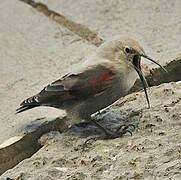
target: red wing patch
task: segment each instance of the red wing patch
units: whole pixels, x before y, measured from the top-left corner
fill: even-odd
[[[103,83],[111,79],[115,73],[114,74],[111,70],[110,72],[104,75],[93,80],[88,84],[90,85],[94,85],[98,84]]]

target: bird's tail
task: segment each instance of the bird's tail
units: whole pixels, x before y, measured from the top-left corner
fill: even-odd
[[[16,110],[16,114],[20,113],[29,109],[31,109],[35,107],[40,106],[40,105],[36,99],[37,99],[36,96],[33,96],[25,100],[21,103],[19,108],[17,109]]]

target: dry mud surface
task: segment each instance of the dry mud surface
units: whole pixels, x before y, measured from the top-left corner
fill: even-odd
[[[128,134],[123,137],[111,140],[100,140],[90,142],[84,150],[82,146],[86,139],[97,136],[102,136],[101,132],[91,124],[85,125],[80,127],[74,126],[66,132],[62,134],[55,132],[51,132],[42,136],[40,140],[44,146],[35,154],[30,158],[23,161],[14,168],[1,175],[1,179],[4,180],[8,177],[12,179],[22,180],[31,179],[37,180],[62,179],[112,179],[116,180],[121,179],[132,179],[136,180],[147,179],[172,179],[177,180],[181,179],[181,124],[180,120],[181,114],[181,82],[165,84],[156,87],[152,87],[149,91],[151,102],[151,109],[147,108],[144,92],[134,93],[123,98],[96,116],[100,123],[109,129],[113,130],[121,124],[134,124],[136,128],[132,136]]]

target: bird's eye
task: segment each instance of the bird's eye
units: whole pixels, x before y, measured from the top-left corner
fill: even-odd
[[[125,47],[125,52],[129,54],[131,52],[129,48],[127,47]]]

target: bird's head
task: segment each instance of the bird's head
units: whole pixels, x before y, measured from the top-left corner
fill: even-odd
[[[143,49],[139,44],[138,42],[128,37],[122,37],[115,39],[104,44],[100,50],[101,53],[103,57],[110,59],[110,60],[119,62],[121,65],[122,66],[126,66],[121,68],[124,68],[135,69],[139,76],[143,85],[143,86],[148,104],[149,108],[150,106],[149,100],[146,88],[148,87],[147,81],[146,80],[142,72],[141,65],[141,57],[143,57],[148,60],[151,61],[159,66],[166,72],[167,72],[166,69],[157,62],[150,57],[146,55]]]

